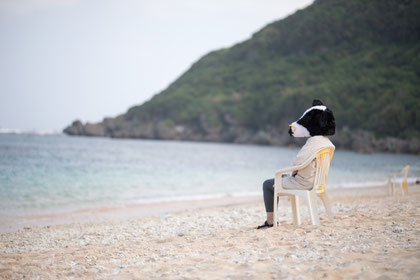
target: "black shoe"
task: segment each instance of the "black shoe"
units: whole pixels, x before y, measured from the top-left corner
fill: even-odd
[[[270,225],[266,220],[264,224],[257,227],[257,229],[262,229],[269,228],[273,227],[273,224]]]

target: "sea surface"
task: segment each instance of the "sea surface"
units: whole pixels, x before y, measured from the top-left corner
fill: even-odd
[[[11,134],[3,132],[0,136],[0,215],[23,215],[106,207],[122,207],[138,203],[209,198],[228,196],[242,196],[262,193],[262,183],[265,179],[272,178],[275,171],[288,166],[298,149],[264,146],[148,140],[116,139],[89,137],[72,137],[63,135]],[[409,176],[411,181],[415,181],[420,175],[420,156],[403,154],[359,154],[350,151],[336,150],[327,181],[327,188],[361,187],[386,184],[387,174],[401,170],[407,164],[411,165]]]

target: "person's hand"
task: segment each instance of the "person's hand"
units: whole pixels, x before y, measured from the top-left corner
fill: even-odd
[[[297,169],[296,171],[295,169],[292,173],[292,176],[295,177],[298,173]]]

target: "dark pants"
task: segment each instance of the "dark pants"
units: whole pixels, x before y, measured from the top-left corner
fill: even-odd
[[[266,212],[273,212],[274,194],[274,179],[269,179],[263,182],[263,192],[264,202],[266,210]]]

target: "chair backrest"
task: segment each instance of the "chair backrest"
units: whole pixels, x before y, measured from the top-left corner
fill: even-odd
[[[407,188],[407,178],[408,172],[410,168],[410,165],[408,165],[404,167],[402,171],[402,172],[404,175],[403,182],[402,180],[401,186],[403,190],[406,190]]]
[[[332,159],[334,151],[334,148],[330,147],[332,148],[325,148],[317,152],[315,159],[316,159],[316,171],[314,181],[314,187],[313,187],[317,193],[321,193],[325,192],[325,183],[329,168],[331,159]]]
[[[404,175],[404,180],[408,179],[407,178],[408,172],[410,168],[410,165],[408,165],[404,167],[402,171]]]

